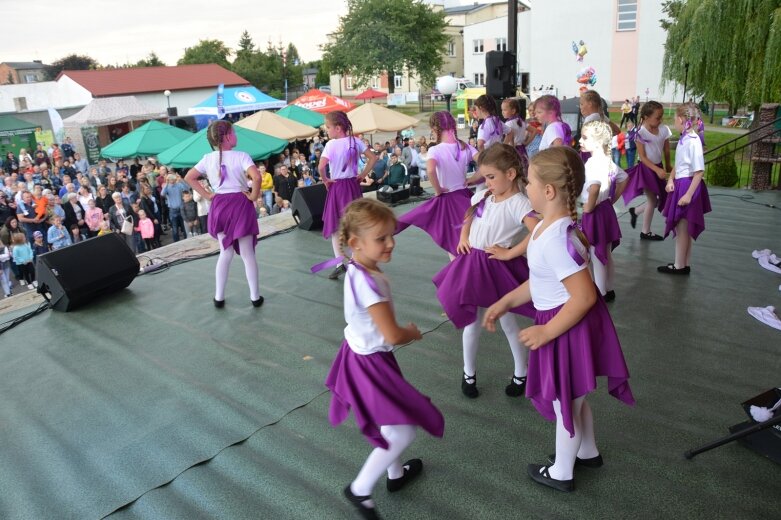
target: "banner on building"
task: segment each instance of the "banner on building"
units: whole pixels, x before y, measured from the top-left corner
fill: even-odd
[[[100,145],[97,127],[82,127],[81,131],[88,162],[91,164],[98,164],[100,157]]]

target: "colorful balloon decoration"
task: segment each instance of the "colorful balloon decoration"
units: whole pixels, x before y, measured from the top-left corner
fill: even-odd
[[[597,77],[595,69],[592,67],[584,67],[577,73],[576,78],[577,82],[581,85],[579,89],[581,93],[587,90],[595,85],[597,81]]]
[[[572,48],[573,52],[576,56],[576,60],[579,62],[583,62],[583,57],[589,52],[583,40],[581,40],[577,44],[574,40],[572,43]]]

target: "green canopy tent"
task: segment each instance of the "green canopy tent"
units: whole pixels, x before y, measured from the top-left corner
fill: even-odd
[[[158,121],[152,120],[143,125],[105,147],[100,152],[101,157],[110,158],[130,158],[134,157],[156,155],[170,148],[193,135],[191,132]]]
[[[204,129],[159,154],[157,158],[159,163],[170,167],[181,168],[191,167],[198,163],[205,154],[213,151],[207,139],[207,129]],[[288,144],[288,141],[233,125],[237,136],[237,145],[234,150],[247,152],[255,160],[263,160],[274,154],[281,153]]]
[[[323,115],[317,112],[291,104],[280,110],[276,113],[279,115],[300,123],[317,128],[323,125],[325,121],[325,119]]]

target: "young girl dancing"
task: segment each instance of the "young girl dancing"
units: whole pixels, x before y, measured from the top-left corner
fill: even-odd
[[[474,102],[474,113],[478,119],[482,120],[477,132],[477,149],[480,153],[489,148],[493,145],[502,142],[503,136],[503,124],[500,118],[496,103],[493,97],[486,95],[480,95]]]
[[[522,172],[519,172],[521,176],[526,177],[528,165],[528,158],[526,148],[527,143],[535,136],[531,133],[527,133],[527,125],[522,112],[521,104],[517,98],[509,98],[502,101],[501,105],[502,115],[505,119],[504,127],[505,135],[505,143],[515,147],[520,159],[522,167]]]
[[[383,473],[388,472],[387,489],[391,492],[398,491],[421,473],[423,465],[420,458],[401,463],[401,454],[414,440],[418,425],[434,436],[443,437],[445,419],[436,407],[404,378],[392,352],[394,346],[421,339],[421,333],[412,322],[403,327],[397,324],[388,280],[377,264],[390,262],[394,244],[395,216],[391,209],[376,200],[367,198],[354,201],[347,208],[342,218],[339,239],[342,245],[351,247],[352,257],[347,264],[344,288],[345,337],[325,383],[332,393],[329,418],[332,425],[338,425],[346,419],[351,408],[361,432],[375,448],[369,456],[354,481],[344,489],[344,495],[357,508],[364,518],[379,518],[370,494]]]
[[[237,143],[237,138],[231,122],[224,120],[217,120],[208,125],[207,136],[209,143],[216,151],[207,154],[186,174],[185,179],[192,189],[211,202],[208,218],[208,233],[219,241],[220,252],[216,267],[216,283],[214,301],[215,308],[223,308],[225,301],[225,291],[230,265],[235,253],[239,253],[243,261],[250,292],[250,299],[253,307],[260,307],[265,299],[259,294],[258,271],[255,252],[259,230],[254,206],[260,194],[260,175],[251,158],[247,153],[233,150]],[[202,176],[207,177],[215,192],[207,191],[199,181]],[[251,179],[251,191],[247,191],[247,176]]]
[[[670,154],[669,139],[671,132],[667,126],[661,124],[664,113],[664,107],[656,101],[648,101],[642,107],[640,114],[640,127],[635,138],[635,143],[639,160],[635,166],[627,170],[629,181],[623,195],[624,202],[627,206],[635,198],[642,194],[646,195],[646,202],[636,207],[629,207],[631,227],[636,228],[638,216],[643,213],[643,224],[640,236],[641,240],[662,241],[663,237],[650,231],[655,207],[661,212],[665,205],[666,197],[665,180],[670,169]],[[661,163],[664,157],[664,169]]]
[[[327,193],[323,217],[323,237],[331,239],[334,257],[341,257],[338,234],[339,222],[346,206],[352,201],[362,197],[360,182],[371,172],[376,160],[375,153],[360,140],[353,136],[351,122],[343,111],[334,111],[325,115],[325,124],[329,139],[322,152],[318,166],[319,174],[327,189]],[[329,278],[335,280],[347,269],[341,264],[335,267]],[[366,163],[362,171],[358,171],[359,158],[363,153],[366,157]]]
[[[450,113],[446,111],[433,113],[430,119],[430,126],[437,144],[429,149],[426,170],[436,196],[399,217],[396,232],[399,233],[411,225],[418,227],[428,233],[437,244],[449,254],[451,259],[455,257],[460,237],[459,227],[470,204],[472,193],[467,187],[467,173],[470,162],[477,151],[456,137],[456,122]]]
[[[620,244],[621,232],[613,205],[620,196],[628,181],[628,175],[613,162],[609,154],[612,132],[608,124],[598,120],[583,124],[580,142],[581,151],[588,153],[589,157],[585,164],[585,183],[579,199],[583,205],[582,226],[584,234],[590,245],[591,264],[594,281],[607,302],[615,300],[614,283],[614,266],[611,252]]]
[[[694,104],[679,105],[676,111],[675,124],[681,135],[676,151],[675,167],[672,171],[666,185],[668,195],[663,213],[666,219],[665,237],[672,231],[675,236],[675,262],[659,267],[657,271],[668,274],[689,274],[692,243],[705,228],[704,214],[712,211],[707,188],[703,180],[704,163],[702,143],[697,133],[696,128],[699,112]]]
[[[479,394],[476,384],[476,361],[483,312],[505,294],[528,279],[528,265],[522,254],[526,252],[526,240],[521,240],[524,224],[531,231],[538,221],[532,211],[532,207],[523,190],[526,180],[520,173],[522,166],[518,155],[514,148],[506,144],[497,144],[480,154],[480,167],[486,182],[486,189],[476,193],[472,199],[473,205],[465,216],[458,248],[459,255],[432,279],[437,287],[437,295],[447,315],[456,327],[464,329],[462,337],[464,365],[463,378],[461,382],[462,391],[467,397],[476,398]],[[525,350],[518,340],[519,327],[514,316],[507,314],[499,320],[509,343],[514,362],[514,371],[510,383],[505,390],[510,397],[523,395],[527,372]],[[534,309],[529,305],[513,308],[512,312],[534,317]]]
[[[553,146],[570,146],[572,138],[571,134],[571,130],[568,124],[563,122],[561,116],[561,109],[559,100],[555,96],[549,95],[543,95],[535,101],[535,113],[537,120],[544,126],[544,131],[539,146],[539,151],[542,151]]]
[[[568,147],[556,147],[539,153],[531,160],[527,193],[532,205],[544,218],[531,233],[527,253],[530,272],[529,281],[509,293],[486,311],[484,324],[488,330],[494,330],[496,321],[513,308],[531,301],[536,309],[535,325],[520,331],[520,339],[530,350],[526,394],[544,417],[556,421],[556,452],[550,459],[551,465],[529,464],[528,473],[533,480],[561,491],[574,490],[573,471],[575,465],[598,467],[603,463],[595,442],[592,412],[584,397],[596,388],[596,376],[607,376],[610,394],[628,404],[635,403],[627,380],[628,372],[614,326],[603,300],[597,294],[587,268],[588,256],[585,238],[575,229],[576,201],[584,183],[584,166],[576,151]]]

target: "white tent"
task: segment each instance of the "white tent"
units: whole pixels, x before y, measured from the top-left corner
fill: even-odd
[[[119,97],[98,98],[94,99],[80,111],[63,121],[66,126],[101,126],[135,121],[166,118],[166,113],[158,110],[141,102],[134,96],[117,96]]]

